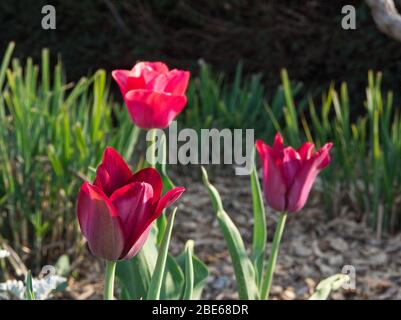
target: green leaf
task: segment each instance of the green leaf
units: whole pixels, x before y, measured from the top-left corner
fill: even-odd
[[[4,55],[0,69],[0,89],[2,89],[2,88],[6,73],[6,71],[10,62],[14,48],[15,48],[15,44],[14,42],[10,42],[8,46]]]
[[[236,279],[239,298],[243,300],[252,300],[259,299],[259,292],[256,281],[255,270],[252,263],[247,254],[243,240],[238,229],[228,215],[224,210],[220,196],[215,187],[209,182],[206,170],[202,166],[203,181],[208,190],[220,227],[221,228],[230,253],[234,269]]]
[[[163,193],[164,193],[174,188],[175,186],[171,179],[169,177],[167,173],[166,166],[167,160],[167,150],[166,137],[167,136],[163,135],[159,138],[161,139],[159,151],[159,159],[160,157],[163,163],[156,163],[156,169],[160,172],[162,180],[163,186]],[[165,214],[162,214],[157,220],[158,233],[157,238],[157,244],[160,245],[166,228],[167,222]]]
[[[327,279],[321,281],[317,286],[315,292],[309,299],[310,300],[326,300],[332,291],[338,290],[343,284],[349,281],[349,276],[344,274],[338,274],[325,278]]]
[[[184,286],[184,276],[183,272],[180,267],[175,258],[168,254],[166,262],[166,266],[161,289],[160,296],[160,300],[177,300],[181,298]]]
[[[166,267],[166,262],[168,254],[168,250],[175,216],[177,208],[175,208],[172,213],[169,221],[166,228],[160,247],[158,256],[148,292],[147,297],[148,300],[160,300],[160,294],[162,286],[162,282],[164,275]]]
[[[194,280],[194,276],[193,257],[192,259],[193,253],[193,249],[194,243],[192,240],[188,240],[186,244],[185,249],[185,257],[186,255],[185,264],[185,287],[183,297],[184,300],[191,300],[193,295]]]
[[[56,269],[56,273],[61,276],[66,276],[70,273],[71,269],[70,261],[68,255],[64,254],[65,255],[60,256],[56,263],[55,267]]]
[[[192,254],[192,261],[194,272],[194,281],[192,297],[193,300],[197,300],[201,298],[201,295],[209,273],[206,265],[194,254]],[[182,270],[185,270],[186,266],[186,257],[187,259],[185,249],[176,259]]]
[[[263,273],[264,256],[267,238],[265,210],[264,208],[263,195],[259,182],[255,162],[253,162],[253,168],[250,176],[251,186],[253,205],[253,216],[254,220],[253,225],[253,233],[252,254],[252,258],[253,262],[256,272],[257,282],[260,286]]]
[[[26,278],[26,287],[25,296],[26,300],[35,300],[35,297],[33,289],[32,275],[31,270],[28,270],[28,272]]]

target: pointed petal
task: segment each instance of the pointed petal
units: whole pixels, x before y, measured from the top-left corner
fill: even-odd
[[[151,185],[153,189],[153,200],[154,202],[158,201],[161,195],[163,187],[162,180],[162,179],[159,173],[156,169],[152,168],[146,168],[141,170],[136,173],[130,178],[129,182],[143,182],[147,183]]]
[[[277,134],[276,134],[273,146],[273,149],[275,156],[280,157],[282,156],[282,153],[284,148],[283,139],[280,133],[278,131]]]
[[[111,147],[107,147],[104,153],[102,163],[98,168],[97,175],[93,184],[101,188],[106,195],[109,196],[117,189],[126,184],[131,177],[132,173],[122,157]]]
[[[282,174],[281,169],[277,164],[274,157],[274,151],[266,144],[261,140],[256,140],[256,148],[263,164],[263,187],[265,198],[270,207],[278,211],[284,211],[286,206],[286,183]]]
[[[149,90],[131,90],[125,96],[125,102],[130,115],[133,121],[138,127],[147,129],[154,128],[159,128],[163,129],[169,126],[170,124],[182,110],[185,107],[187,100],[185,96],[177,96],[156,92]]]
[[[111,202],[117,210],[121,220],[123,228],[125,240],[125,244],[123,256],[130,250],[132,246],[142,234],[147,227],[149,222],[152,218],[154,210],[153,199],[153,190],[150,184],[142,182],[133,182],[115,191],[110,198]]]
[[[113,70],[112,72],[112,76],[119,86],[121,93],[124,96],[128,90],[128,79],[130,72],[129,70]]]
[[[329,152],[331,149],[333,145],[333,143],[327,143],[317,152],[320,153],[324,153],[326,156],[323,160],[319,167],[320,170],[323,169],[328,166],[331,160],[331,158]]]
[[[190,76],[190,72],[174,69],[168,73],[168,82],[164,89],[165,92],[170,93],[173,95],[185,95],[185,92],[187,88]]]
[[[313,155],[310,159],[305,161],[302,165],[302,167],[294,178],[294,182],[289,192],[288,197],[288,212],[297,212],[303,208],[308,198],[310,191],[315,180],[320,171],[328,165],[330,161],[329,151],[332,145],[333,144],[327,144]]]
[[[309,142],[305,142],[298,150],[298,152],[300,156],[303,161],[310,159],[314,153],[314,144]]]
[[[302,160],[298,152],[291,147],[286,147],[283,151],[282,172],[286,182],[287,188],[290,188],[296,175],[301,167]]]
[[[170,190],[161,198],[160,199],[157,205],[157,207],[155,211],[155,215],[158,216],[155,219],[161,214],[164,209],[172,204],[181,197],[181,196],[185,190],[185,188],[181,187],[177,187],[175,188]]]
[[[88,242],[90,251],[96,256],[109,260],[118,260],[124,248],[124,241],[123,232],[118,214],[103,192],[97,187],[85,182],[80,189],[77,206],[77,212],[81,230]]]

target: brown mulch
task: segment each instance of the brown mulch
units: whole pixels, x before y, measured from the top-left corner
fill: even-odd
[[[308,207],[299,213],[291,214],[288,218],[282,241],[271,295],[273,299],[307,299],[319,281],[327,277],[341,272],[343,266],[349,265],[354,266],[356,273],[356,290],[339,290],[331,295],[331,299],[401,299],[401,235],[387,237],[377,240],[374,232],[361,223],[356,223],[352,213],[345,207],[336,219],[328,219],[323,210],[313,204],[318,195],[309,200]],[[226,245],[214,216],[209,197],[205,188],[198,177],[191,177],[187,175],[183,178],[177,175],[174,180],[180,185],[186,186],[187,190],[180,201],[171,242],[171,250],[174,255],[180,252],[188,239],[195,239],[195,251],[199,258],[207,264],[210,275],[204,290],[203,299],[237,299],[234,275]],[[248,177],[211,175],[211,181],[221,193],[225,209],[239,229],[249,249],[252,241],[252,203]],[[85,258],[77,262],[76,282],[70,278],[69,289],[62,297],[77,299],[95,299],[101,297],[102,287],[101,279],[103,267],[97,259]],[[268,236],[268,250],[272,239],[277,218],[276,214],[267,208]]]

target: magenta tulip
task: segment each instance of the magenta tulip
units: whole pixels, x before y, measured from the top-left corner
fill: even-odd
[[[178,199],[186,189],[180,187],[174,188],[161,197],[163,187],[161,177],[157,170],[150,168],[143,169],[133,175],[131,171],[121,156],[114,149],[107,147],[104,153],[102,162],[98,168],[94,183],[85,182],[80,189],[77,207],[78,218],[81,230],[88,243],[90,251],[97,256],[109,260],[129,259],[137,254],[144,244],[152,227],[152,223],[159,217],[164,209]]]
[[[275,138],[273,147],[271,147],[260,140],[256,140],[256,147],[263,164],[263,187],[266,200],[270,207],[281,212],[297,212],[303,208],[308,198],[312,186],[316,178],[321,170],[328,166],[330,162],[330,157],[329,152],[332,147],[332,143],[328,143],[315,153],[313,143],[304,143],[297,151],[291,147],[284,147],[282,136],[278,133]]]
[[[111,74],[119,86],[129,113],[133,121],[138,127],[147,129],[156,128],[167,128],[170,124],[184,108],[187,102],[185,94],[190,75],[189,71],[183,71],[175,69],[170,71],[164,63],[160,62],[139,62],[130,70],[114,70]]]

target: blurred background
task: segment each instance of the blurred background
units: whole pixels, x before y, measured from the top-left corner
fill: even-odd
[[[334,142],[332,163],[319,177],[303,214],[291,217],[284,239],[279,273],[273,295],[277,299],[308,298],[318,280],[338,272],[347,263],[358,269],[358,288],[355,292],[341,293],[335,298],[358,298],[401,299],[401,259],[401,114],[401,31],[397,42],[385,20],[390,18],[401,26],[400,1],[382,0],[233,0],[217,1],[195,0],[95,0],[65,1],[35,0],[1,0],[0,5],[0,247],[11,253],[7,261],[0,259],[0,280],[23,278],[29,268],[37,274],[45,263],[56,264],[71,260],[62,275],[69,276],[69,291],[64,297],[78,299],[99,296],[103,266],[88,253],[77,223],[75,206],[77,193],[83,181],[92,179],[105,147],[111,145],[136,169],[141,163],[136,150],[145,148],[143,133],[133,125],[124,106],[116,84],[111,79],[112,69],[129,69],[139,60],[162,60],[172,68],[191,70],[191,79],[187,92],[188,104],[177,119],[179,127],[196,128],[254,128],[256,137],[271,143],[277,130],[284,135],[286,143],[298,147],[303,141],[313,141],[318,148],[328,141]],[[224,241],[218,229],[208,196],[199,176],[200,167],[167,166],[174,183],[187,186],[175,224],[172,253],[180,252],[186,239],[194,239],[200,259],[208,265],[210,272],[205,298],[235,298],[235,283]],[[252,237],[252,197],[249,186],[249,177],[234,177],[233,166],[208,166],[210,176],[221,194],[226,208],[249,244]],[[341,27],[342,7],[350,4],[356,8],[356,30],[345,30]],[[43,30],[41,26],[43,5],[53,5],[56,9],[56,30]],[[274,212],[268,211],[268,236],[271,241],[276,217]],[[380,4],[396,3],[396,7],[387,6],[389,16]]]
[[[42,47],[48,47],[54,55],[60,53],[68,67],[68,77],[73,79],[101,67],[108,70],[131,67],[136,60],[163,60],[172,66],[198,72],[197,61],[202,58],[217,70],[233,74],[239,61],[242,61],[245,73],[261,72],[265,83],[273,88],[279,83],[278,76],[281,68],[287,68],[291,77],[306,84],[307,88],[327,87],[332,81],[339,82],[347,80],[351,89],[364,89],[368,69],[383,71],[386,76],[383,83],[387,86],[399,86],[401,77],[401,49],[399,44],[378,31],[372,18],[368,7],[363,0],[271,0],[267,1],[253,0],[228,0],[224,1],[184,0],[115,1],[111,0],[54,1],[40,0],[0,1],[0,48],[5,48],[9,41],[17,41],[16,55],[22,57],[28,55],[39,58]],[[41,9],[46,4],[55,5],[57,12],[57,30],[45,31],[40,28],[42,16]],[[341,27],[341,8],[348,4],[355,6],[357,13],[357,29],[344,31]],[[362,91],[351,90],[356,95]]]

